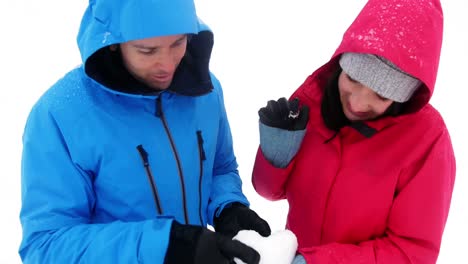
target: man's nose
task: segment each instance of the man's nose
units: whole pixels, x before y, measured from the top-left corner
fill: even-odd
[[[157,67],[160,71],[169,72],[173,72],[176,66],[177,62],[175,58],[171,52],[161,52],[155,62],[155,67]]]

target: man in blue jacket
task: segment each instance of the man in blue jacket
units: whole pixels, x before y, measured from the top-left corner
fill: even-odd
[[[84,14],[78,36],[83,65],[69,72],[46,92],[33,107],[28,118],[23,137],[22,176],[22,207],[20,217],[23,229],[23,239],[18,252],[25,263],[229,263],[236,257],[247,263],[258,263],[260,256],[255,250],[231,238],[241,229],[252,229],[264,236],[270,235],[270,226],[248,207],[249,203],[243,195],[220,83],[209,70],[209,61],[213,43],[213,34],[197,17],[193,0],[91,0]],[[216,233],[206,229],[207,225],[214,226]]]

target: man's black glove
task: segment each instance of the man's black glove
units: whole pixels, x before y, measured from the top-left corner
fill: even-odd
[[[237,240],[233,240],[229,237],[211,231],[201,226],[183,225],[173,220],[173,222],[170,233],[169,243],[164,262],[164,264],[226,264],[233,263],[233,258],[238,258],[248,264],[258,264],[260,260],[260,256],[257,251]]]
[[[300,99],[296,98],[290,101],[283,97],[276,101],[272,100],[268,101],[267,106],[261,108],[258,112],[260,118],[260,122],[268,126],[292,131],[297,130],[301,130],[305,129],[308,120],[309,114],[309,108],[305,105],[300,108],[299,105],[299,100]]]
[[[263,219],[258,216],[255,212],[244,205],[236,202],[229,205],[223,209],[219,217],[215,217],[214,222],[214,227],[216,231],[231,238],[235,236],[240,230],[253,230],[257,232],[261,235],[265,237],[271,235],[271,230],[267,222]]]

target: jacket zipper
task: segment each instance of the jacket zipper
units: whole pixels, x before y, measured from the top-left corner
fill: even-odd
[[[199,160],[200,164],[199,169],[200,167],[199,176],[199,211],[200,223],[203,227],[204,226],[202,210],[202,189],[203,169],[203,163],[206,159],[205,151],[204,150],[203,145],[204,141],[203,140],[202,133],[199,129],[196,133],[197,134],[197,138],[199,153]]]
[[[156,100],[156,111],[155,115],[162,121],[163,125],[170,142],[176,161],[179,174],[179,177],[182,190],[182,199],[183,203],[184,213],[185,224],[189,224],[189,220],[187,207],[186,194],[185,184],[184,179],[181,163],[176,147],[168,126],[167,121],[162,110],[162,107],[161,96],[158,96]]]
[[[163,212],[156,185],[154,181],[154,176],[151,169],[148,158],[148,154],[144,149],[142,145],[137,145],[137,149],[143,162],[143,165],[145,169],[148,179],[149,180],[152,192],[154,201],[156,205],[158,214],[162,216]]]

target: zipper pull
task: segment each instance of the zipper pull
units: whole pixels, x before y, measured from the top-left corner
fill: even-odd
[[[138,145],[137,148],[138,152],[139,152],[143,162],[144,167],[148,167],[149,165],[148,158],[148,154],[144,149],[142,145]]]
[[[202,160],[206,160],[206,157],[205,152],[203,147],[203,143],[204,143],[202,135],[200,130],[197,130],[197,136],[199,148],[201,152],[201,154],[200,152],[201,158]]]
[[[162,104],[161,95],[159,95],[155,101],[155,115],[156,117],[161,118],[162,114]]]

